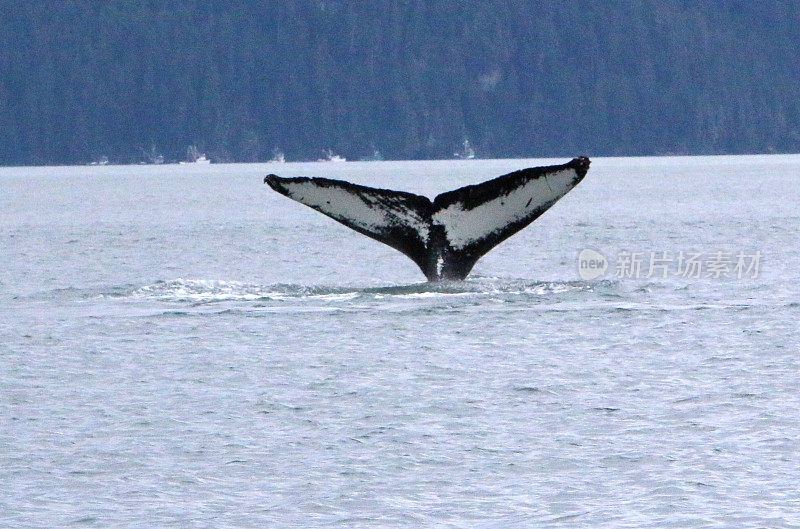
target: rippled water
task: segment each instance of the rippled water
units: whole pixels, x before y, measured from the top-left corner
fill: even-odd
[[[432,195],[540,162],[535,160],[318,164],[0,169],[0,527],[795,527],[800,525],[800,405],[798,208],[800,196],[800,156],[744,157],[595,159],[585,182],[536,222],[479,261],[469,281],[428,285],[409,259],[271,191],[261,183],[264,174],[325,176]],[[622,252],[762,252],[756,278],[615,277],[616,257]],[[607,255],[611,269],[599,280],[580,280],[577,254],[588,247]]]

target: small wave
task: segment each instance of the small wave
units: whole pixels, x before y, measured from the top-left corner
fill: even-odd
[[[558,294],[575,291],[591,291],[593,286],[582,282],[534,282],[518,280],[485,280],[431,283],[365,288],[297,285],[290,284],[258,285],[235,281],[179,278],[174,280],[162,281],[132,289],[124,294],[117,291],[105,293],[105,297],[119,297],[168,301],[208,302],[221,301],[257,301],[306,298],[331,301],[348,301],[358,298],[384,299],[388,297],[413,299],[422,298],[453,297],[500,294],[515,295],[529,294],[536,295]]]
[[[159,281],[153,284],[140,287],[129,293],[128,298],[141,299],[153,299],[167,301],[179,301],[202,302],[234,300],[255,300],[263,298],[269,294],[263,291],[261,287],[233,281],[213,280],[189,280],[180,278],[172,281]]]
[[[126,297],[136,299],[148,299],[164,301],[177,301],[203,303],[225,301],[258,301],[309,298],[336,301],[348,300],[357,296],[358,292],[353,290],[321,287],[311,287],[299,285],[279,284],[266,286],[225,280],[185,279],[178,279],[167,281],[161,281],[134,289]]]
[[[544,282],[538,281],[492,278],[480,278],[461,281],[446,281],[435,283],[422,283],[410,285],[385,287],[365,289],[361,292],[388,295],[415,297],[427,297],[461,295],[509,294],[513,295],[528,294],[539,295],[556,294],[574,291],[590,291],[594,289],[593,284],[580,281]]]

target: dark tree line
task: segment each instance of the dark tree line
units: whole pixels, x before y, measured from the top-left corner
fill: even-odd
[[[105,154],[114,161],[136,161],[156,152],[177,160],[191,144],[220,161],[266,161],[276,146],[286,152],[287,159],[315,159],[325,147],[352,159],[379,152],[386,158],[450,158],[467,137],[481,157],[778,152],[800,152],[800,4],[790,0],[750,1],[522,2],[515,0],[369,0],[216,1],[184,0],[0,0],[0,164],[82,163]]]

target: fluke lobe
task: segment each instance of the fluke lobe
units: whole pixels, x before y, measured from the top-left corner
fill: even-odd
[[[270,173],[264,180],[275,191],[308,206],[361,233],[400,251],[416,263],[429,281],[462,280],[468,275],[477,260],[498,244],[530,224],[579,183],[586,175],[591,161],[585,157],[578,157],[565,164],[522,169],[479,184],[464,187],[438,195],[432,202],[426,197],[406,192],[372,188],[334,179],[301,177],[282,178]]]

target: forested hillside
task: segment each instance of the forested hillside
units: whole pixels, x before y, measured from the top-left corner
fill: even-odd
[[[318,158],[326,147],[353,160],[379,151],[386,159],[449,158],[468,139],[480,157],[800,152],[800,1],[680,1],[532,2],[513,0],[372,0],[368,2],[314,0],[228,2],[179,0],[104,1],[100,0],[0,1],[0,164],[85,163],[104,155],[117,162],[137,162],[161,153],[168,159],[180,159],[192,144],[216,161],[256,161],[269,159],[277,146],[292,160]]]

